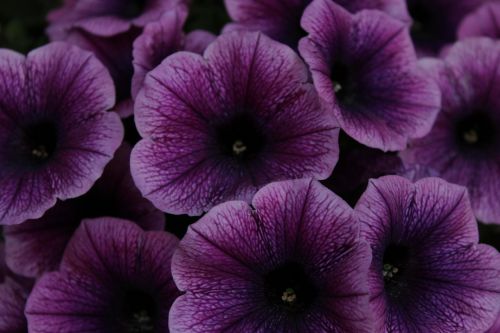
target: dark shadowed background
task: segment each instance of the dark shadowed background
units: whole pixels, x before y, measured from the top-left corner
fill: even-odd
[[[13,49],[22,53],[26,53],[30,50],[47,42],[44,32],[46,25],[46,16],[50,9],[54,8],[60,5],[63,0],[0,0],[0,47]],[[229,19],[224,9],[223,0],[192,0],[191,3],[190,15],[185,30],[190,31],[196,29],[206,29],[218,34],[222,27]]]

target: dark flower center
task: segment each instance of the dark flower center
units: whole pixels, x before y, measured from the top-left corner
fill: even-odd
[[[152,296],[145,292],[137,289],[130,289],[125,294],[122,304],[121,323],[125,333],[144,333],[155,332],[155,326],[158,314],[157,311],[157,306],[156,302]]]
[[[353,74],[349,66],[344,63],[340,61],[335,61],[331,69],[331,78],[335,95],[339,103],[345,105],[353,104],[355,100],[356,96],[356,92],[357,86],[352,74]]]
[[[492,120],[485,112],[474,112],[474,113],[457,122],[456,129],[456,135],[460,146],[464,148],[479,149],[488,148],[494,146],[497,134]]]
[[[386,292],[393,298],[398,298],[406,288],[407,284],[406,277],[407,277],[410,263],[410,252],[408,247],[394,244],[390,244],[385,250],[383,258],[382,275],[383,275]]]
[[[420,1],[416,0],[409,2],[408,9],[413,22],[412,21],[411,32],[412,36],[421,37],[432,37],[432,25],[433,11],[427,6]]]
[[[134,18],[140,16],[144,10],[146,6],[146,0],[121,0],[124,1],[123,7],[121,12],[121,16],[125,18]]]
[[[58,132],[56,126],[51,122],[45,121],[34,125],[28,126],[25,131],[23,143],[29,157],[29,159],[37,163],[42,163],[48,160],[52,156],[56,149],[58,141]]]
[[[309,278],[300,264],[293,262],[288,262],[267,274],[264,280],[265,288],[268,299],[271,303],[287,311],[294,312],[300,311],[306,308],[312,304],[317,295],[317,290]]]
[[[216,127],[216,139],[224,155],[231,156],[239,160],[246,160],[255,158],[263,148],[265,144],[265,138],[253,117],[246,113],[242,113],[235,116],[228,121],[224,122]]]

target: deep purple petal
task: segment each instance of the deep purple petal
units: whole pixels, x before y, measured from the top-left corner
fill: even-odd
[[[404,332],[419,329],[431,332],[482,332],[493,322],[500,306],[500,257],[497,251],[487,245],[477,245],[478,238],[477,227],[465,189],[436,178],[429,178],[413,183],[396,176],[387,176],[373,181],[356,205],[355,212],[361,223],[361,235],[372,245],[373,259],[368,279],[372,297],[371,302],[375,313],[377,332]],[[397,268],[393,276],[386,277],[388,265]]]
[[[27,333],[27,323],[24,314],[24,310],[27,294],[23,287],[12,281],[11,281],[0,284],[0,332],[11,333]]]
[[[142,87],[146,74],[160,64],[167,56],[180,50],[184,40],[182,29],[187,16],[187,9],[183,7],[179,7],[179,9],[170,11],[164,14],[158,21],[148,24],[144,29],[141,35],[134,41],[133,52],[134,75],[132,79],[132,95],[134,98]]]
[[[311,0],[276,0],[258,1],[236,0],[226,0],[225,3],[229,14],[235,22],[227,25],[224,30],[227,31],[261,31],[272,38],[295,48],[300,38],[306,35],[300,25],[300,20],[306,7],[311,3]],[[342,6],[347,10],[354,13],[364,9],[377,9],[383,11],[396,18],[406,22],[410,20],[406,9],[405,2],[401,0],[379,0],[375,1],[365,0],[337,0],[336,3]]]
[[[52,38],[64,36],[67,31],[76,28],[80,28],[95,36],[105,37],[109,37],[126,32],[132,27],[143,27],[149,23],[157,20],[166,12],[180,5],[184,5],[186,1],[182,0],[148,0],[137,2],[114,0],[89,0],[77,1],[67,0],[62,7],[51,12],[48,17],[50,24],[48,32]]]
[[[107,37],[97,36],[93,35],[82,29],[72,29],[62,38],[52,38],[52,40],[63,40],[93,53],[102,63],[110,73],[116,88],[116,103],[114,110],[123,118],[130,116],[133,112],[133,103],[131,100],[131,81],[133,76],[134,70],[132,62],[133,58],[132,56],[134,40],[140,35],[141,30],[137,28],[131,28],[119,34]]]
[[[382,244],[392,229],[392,237],[409,241],[413,244],[428,244],[431,252],[433,246],[441,247],[445,244],[452,247],[456,245],[466,245],[478,241],[478,234],[476,222],[471,210],[466,189],[460,186],[450,184],[438,178],[428,178],[420,180],[414,184],[403,178],[396,176],[386,176],[375,180],[371,180],[367,189],[356,205],[356,213],[363,226],[362,231],[363,236],[372,244]]]
[[[500,38],[500,3],[491,2],[483,5],[473,12],[466,16],[460,25],[457,32],[459,40],[467,37],[482,36],[489,37],[495,39]]]
[[[204,30],[194,30],[187,34],[184,47],[186,51],[195,52],[193,53],[203,54],[207,47],[216,39],[216,35],[208,31]]]
[[[122,320],[138,319],[126,317],[131,315],[126,308],[134,304],[125,304],[138,300],[127,298],[131,291],[133,296],[137,292],[145,295],[154,302],[154,307],[149,314],[155,316],[154,328],[161,332],[168,330],[168,312],[173,301],[178,294],[170,273],[170,260],[178,241],[174,236],[164,232],[145,232],[131,222],[112,218],[85,220],[75,234],[67,248],[59,272],[45,274],[38,282],[29,298],[26,310],[30,332],[46,332],[50,331],[65,332],[85,331],[106,332],[123,331],[128,324]]]
[[[135,186],[130,174],[129,167],[130,147],[123,145],[117,151],[114,158],[106,167],[102,176],[95,184],[90,191],[81,197],[57,203],[56,206],[47,211],[42,218],[25,222],[19,225],[4,227],[8,265],[15,272],[24,276],[36,277],[47,271],[51,271],[57,269],[67,244],[82,220],[86,218],[109,216],[124,218],[134,221],[145,230],[164,230],[164,218],[163,213],[155,209],[140,193]]]

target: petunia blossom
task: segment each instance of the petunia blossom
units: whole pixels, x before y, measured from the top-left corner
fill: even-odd
[[[463,40],[449,49],[442,60],[433,60],[429,59],[422,61],[422,66],[432,78],[438,82],[443,97],[441,111],[431,132],[426,136],[411,143],[409,149],[400,154],[406,165],[419,165],[436,171],[439,176],[451,182],[465,186],[469,190],[472,206],[478,219],[486,223],[500,223],[500,150],[500,72],[498,64],[500,63],[500,42],[485,38]]]
[[[142,28],[150,22],[158,20],[163,14],[179,5],[185,5],[187,0],[77,0],[65,0],[62,6],[49,13],[48,18],[50,25],[48,29],[48,34],[58,39],[62,38],[70,30],[77,28],[81,29],[90,34],[95,36],[106,37],[110,37],[127,32],[132,28]]]
[[[223,30],[227,31],[242,30],[261,31],[272,38],[295,48],[300,38],[306,36],[306,32],[301,27],[300,20],[306,7],[313,1],[311,0],[259,0],[255,1],[241,0],[225,0],[226,7],[230,16],[235,22],[227,25]],[[410,20],[406,9],[405,0],[328,0],[336,3],[352,13],[365,9],[377,9],[385,12],[399,20],[406,22]]]
[[[0,50],[0,224],[9,225],[18,224],[28,219],[40,218],[59,199],[63,200],[76,197],[86,193],[102,173],[106,164],[111,160],[123,137],[123,127],[117,115],[106,111],[114,105],[114,90],[111,78],[99,61],[90,53],[64,43],[52,43],[30,52],[27,57],[8,50]]]
[[[135,110],[136,125],[143,139],[133,149],[131,160],[131,171],[138,188],[158,208],[168,213],[198,215],[219,203],[233,199],[250,200],[259,188],[273,181],[306,177],[326,178],[331,172],[338,158],[338,126],[330,115],[322,108],[312,84],[308,83],[308,72],[300,58],[289,48],[259,33],[234,32],[222,35],[208,47],[203,56],[186,52],[179,52],[169,57],[147,75],[143,88],[136,99]]]
[[[117,150],[114,158],[106,167],[102,176],[87,193],[80,197],[73,199],[59,202],[39,219],[29,220],[19,225],[4,227],[4,234],[6,245],[7,263],[14,272],[24,276],[37,277],[48,271],[56,270],[59,265],[64,251],[73,234],[83,219],[108,216],[126,219],[133,221],[145,230],[163,230],[165,223],[163,213],[153,207],[149,201],[143,198],[141,194],[135,186],[130,174],[129,163],[131,148],[125,144]]]
[[[330,0],[314,0],[306,10],[302,19],[302,25],[309,35],[300,41],[299,50],[311,70],[314,84],[329,111],[334,114],[343,130],[351,137],[368,147],[393,151],[405,148],[409,138],[421,137],[429,132],[439,109],[440,101],[439,90],[434,82],[428,78],[418,69],[416,55],[405,25],[381,12],[373,10],[365,10],[353,15]]]
[[[483,36],[495,39],[500,39],[500,2],[488,2],[464,18],[461,23],[458,29],[458,38],[463,39],[469,37]]]
[[[361,223],[361,235],[372,246],[373,258],[367,280],[370,286],[371,303],[375,319],[375,332],[385,333],[415,332],[454,333],[485,332],[493,323],[500,309],[500,254],[491,246],[478,243],[478,229],[465,188],[448,183],[438,178],[427,178],[413,183],[399,176],[387,176],[372,181],[356,205],[355,214]]]
[[[153,231],[145,232],[132,222],[113,218],[104,218],[84,221],[76,232],[65,252],[59,271],[45,274],[37,282],[28,299],[25,311],[30,333],[58,332],[63,333],[88,332],[103,333],[168,332],[168,314],[172,303],[179,294],[172,279],[170,268],[171,256],[178,242],[174,236],[162,231]]]
[[[368,245],[360,240],[358,221],[354,218],[352,209],[340,198],[314,180],[291,180],[267,185],[256,194],[251,205],[241,201],[226,202],[214,208],[189,228],[172,258],[172,272],[176,285],[185,293],[176,300],[170,313],[170,328],[173,333],[196,333],[235,332],[356,333],[371,332],[371,320],[368,302],[366,274],[371,258]]]

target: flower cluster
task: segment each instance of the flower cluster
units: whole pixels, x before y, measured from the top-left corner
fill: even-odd
[[[51,41],[24,54],[1,47],[0,51],[0,333],[223,333],[500,333],[500,72],[500,2],[493,0],[226,0],[210,6],[200,0],[65,0],[47,15],[46,37]],[[216,28],[199,24],[198,13],[223,19]]]

